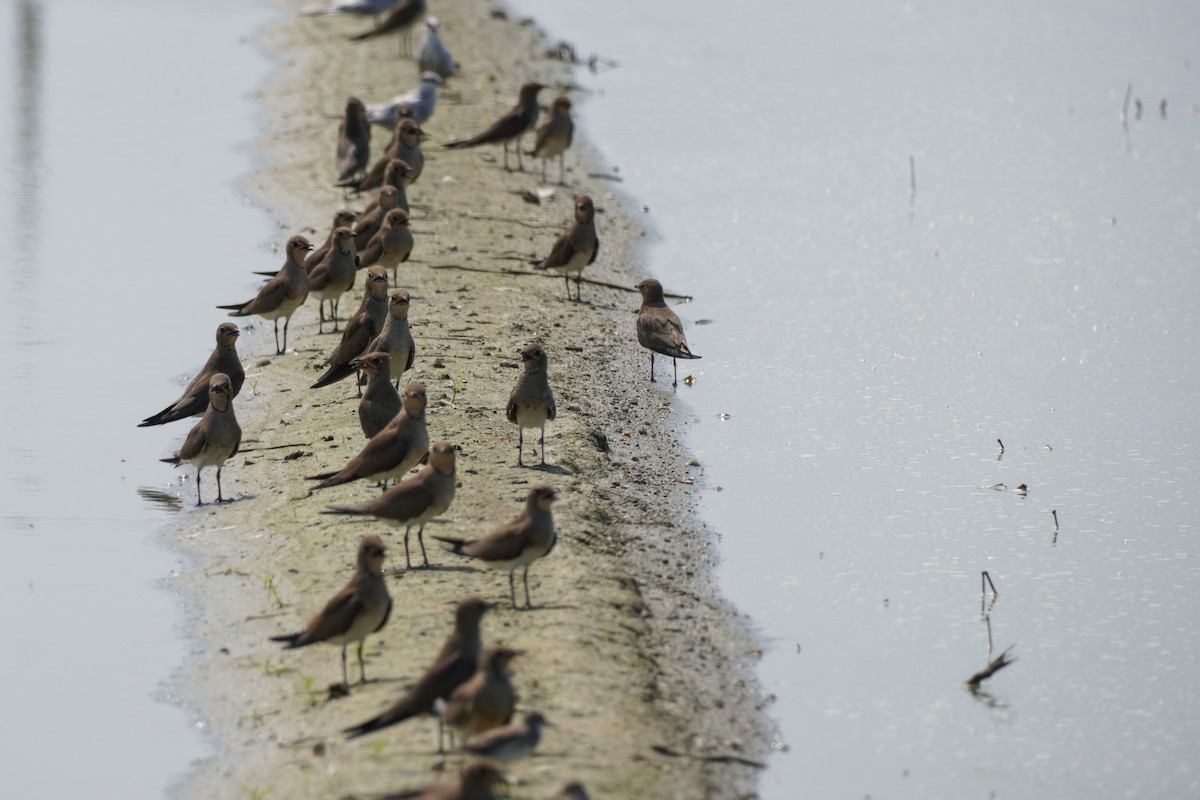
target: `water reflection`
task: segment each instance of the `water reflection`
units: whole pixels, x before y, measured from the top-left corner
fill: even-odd
[[[168,511],[173,513],[181,511],[184,507],[183,503],[178,495],[172,493],[149,487],[139,487],[136,493],[153,507]]]

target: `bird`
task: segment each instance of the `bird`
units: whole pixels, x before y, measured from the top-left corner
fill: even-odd
[[[367,352],[386,352],[390,355],[389,376],[398,388],[401,375],[413,366],[415,355],[415,344],[408,323],[408,315],[410,300],[408,292],[402,289],[394,289],[389,298],[389,314],[380,332],[367,346]]]
[[[489,758],[504,764],[529,756],[539,744],[543,726],[550,725],[542,713],[534,710],[524,712],[520,720],[491,730],[472,742],[463,745],[460,749],[466,753]]]
[[[393,283],[397,280],[399,264],[408,261],[414,245],[414,240],[409,225],[409,214],[402,209],[396,207],[385,214],[380,230],[374,235],[361,255],[360,260],[363,267],[379,264],[393,271]]]
[[[341,209],[335,213],[329,233],[322,245],[311,251],[305,259],[304,265],[307,272],[311,274],[312,269],[323,260],[333,243],[333,232],[340,227],[354,227],[359,216],[355,211],[348,209]],[[277,273],[257,273],[272,276]]]
[[[423,170],[424,158],[420,145],[422,140],[426,136],[415,120],[404,118],[398,122],[394,139],[394,146],[389,157],[404,161],[409,167],[409,171],[405,178],[405,186],[411,185],[416,182]]]
[[[393,186],[384,183],[379,190],[379,194],[358,218],[354,226],[356,237],[356,251],[360,253],[365,250],[371,239],[378,231],[382,225],[383,218],[386,212],[399,207],[400,190]]]
[[[435,536],[437,540],[444,543],[449,551],[459,555],[478,559],[489,568],[508,571],[512,607],[516,609],[514,571],[523,567],[526,602],[526,608],[531,608],[528,583],[528,568],[532,562],[549,554],[557,542],[550,508],[557,495],[555,488],[543,483],[529,488],[525,506],[521,513],[506,525],[477,540],[467,540],[455,537]]]
[[[454,629],[432,663],[407,692],[381,713],[363,722],[342,730],[352,739],[404,721],[420,714],[433,714],[435,701],[447,698],[458,686],[472,677],[478,665],[481,648],[480,622],[484,613],[494,606],[476,597],[467,597],[456,605]],[[441,719],[439,715],[439,752],[443,752]]]
[[[599,242],[595,227],[595,206],[589,195],[580,195],[574,200],[574,222],[555,242],[549,255],[534,266],[534,270],[553,270],[562,272],[566,285],[568,301],[572,299],[570,289],[570,276],[574,273],[576,285],[576,302],[581,302],[581,275],[584,268],[595,262],[599,251]]]
[[[359,369],[367,375],[367,383],[358,407],[358,415],[361,427],[368,440],[381,430],[400,412],[402,405],[399,393],[390,380],[388,363],[391,357],[385,352],[372,352],[357,358]]]
[[[343,120],[339,125],[337,143],[335,153],[335,165],[338,176],[337,186],[352,186],[355,182],[354,177],[363,174],[369,162],[369,155],[371,132],[366,108],[361,100],[352,96],[347,99]]]
[[[366,351],[367,346],[382,330],[388,316],[388,304],[389,300],[387,274],[384,268],[375,266],[367,269],[366,292],[359,309],[346,324],[340,342],[323,363],[329,369],[309,388],[319,388],[329,385],[355,373],[358,369],[355,360]]]
[[[348,37],[352,41],[361,41],[395,31],[399,33],[400,39],[400,56],[411,55],[411,28],[415,23],[426,11],[426,0],[400,0],[374,27],[367,31]]]
[[[348,686],[346,659],[346,648],[349,643],[356,642],[361,682],[366,683],[363,647],[367,636],[381,630],[388,621],[393,605],[383,574],[386,546],[378,535],[364,535],[358,545],[356,571],[351,579],[300,632],[270,637],[271,641],[286,642],[286,649],[294,649],[321,642],[341,645],[341,658],[343,685]]]
[[[451,55],[441,40],[439,35],[440,23],[437,17],[430,16],[425,19],[425,32],[421,46],[418,52],[417,60],[418,68],[423,72],[432,72],[444,79],[451,78],[457,74],[457,68]]]
[[[443,723],[467,737],[485,732],[508,723],[514,710],[516,696],[507,672],[508,663],[518,655],[518,651],[505,647],[488,648],[481,654],[478,667],[474,675],[456,688],[442,704],[440,710]]]
[[[338,332],[338,310],[340,298],[353,286],[359,262],[354,243],[355,235],[350,227],[341,227],[333,232],[333,243],[324,260],[315,266],[308,276],[310,291],[319,301],[319,333],[323,333],[323,325],[325,320],[324,303],[328,299],[330,308],[330,316],[334,325],[333,332]]]
[[[489,143],[501,143],[504,150],[505,170],[509,169],[508,164],[508,143],[515,140],[519,169],[523,170],[519,141],[524,132],[535,127],[539,113],[537,94],[545,85],[535,82],[528,82],[521,87],[517,104],[508,112],[484,131],[474,136],[455,141],[449,142],[444,145],[447,149],[467,148]]]
[[[368,441],[361,451],[350,459],[341,470],[308,476],[308,480],[320,481],[312,490],[327,488],[362,479],[385,481],[402,477],[424,457],[429,447],[429,439],[425,421],[426,393],[425,386],[417,381],[407,385],[402,396],[403,408],[390,423]]]
[[[411,171],[407,163],[400,159],[395,158],[390,160],[385,168],[383,182],[380,188],[381,195],[371,200],[363,211],[363,216],[370,215],[375,217],[374,223],[376,232],[382,222],[382,216],[392,208],[401,208],[407,212],[410,210],[406,192],[407,179]],[[385,188],[395,189],[395,201],[387,208],[377,211],[381,206],[382,193]]]
[[[276,355],[281,355],[286,351],[288,326],[291,316],[308,296],[308,277],[303,265],[305,257],[313,247],[304,236],[297,235],[290,238],[285,246],[286,260],[282,269],[262,286],[254,299],[240,304],[222,305],[216,308],[230,311],[229,316],[236,317],[258,315],[274,321],[276,345]],[[278,320],[281,316],[285,321],[282,349],[279,343]]]
[[[424,71],[420,76],[418,86],[385,102],[367,105],[365,109],[366,119],[371,123],[393,130],[401,116],[400,107],[407,108],[410,113],[403,116],[409,116],[419,125],[425,123],[434,113],[438,97],[438,87],[445,85],[442,77],[435,71]]]
[[[215,373],[223,373],[229,377],[231,384],[231,399],[237,396],[244,382],[245,373],[236,350],[236,342],[241,333],[235,323],[225,322],[216,327],[216,346],[199,372],[189,383],[179,398],[159,412],[144,419],[137,427],[146,427],[164,424],[204,413],[209,404],[209,380]]]
[[[589,800],[588,794],[581,783],[577,781],[571,781],[562,788],[556,796],[551,800]]]
[[[445,512],[453,501],[456,488],[456,458],[453,446],[447,442],[437,442],[430,451],[429,463],[420,468],[416,474],[408,477],[373,499],[355,504],[330,506],[322,513],[335,514],[370,515],[394,527],[405,526],[404,544],[407,570],[412,568],[409,552],[409,533],[414,526],[418,528],[417,536],[425,567],[429,565],[423,542],[423,526],[429,520]]]
[[[396,0],[336,0],[332,4],[325,6],[318,6],[305,9],[300,13],[306,15],[329,15],[343,13],[377,16],[395,5]]]
[[[518,465],[523,467],[523,430],[528,427],[540,427],[541,464],[545,465],[544,448],[544,431],[546,421],[555,419],[556,409],[554,398],[547,377],[547,355],[543,347],[536,342],[525,346],[520,353],[523,369],[512,390],[507,404],[506,415],[509,421],[518,425],[519,438],[518,451]]]
[[[549,119],[536,130],[534,149],[529,154],[536,158],[542,158],[542,181],[546,181],[546,161],[558,157],[560,165],[560,185],[564,184],[565,169],[564,156],[566,150],[570,147],[573,138],[574,124],[570,113],[572,106],[570,99],[565,96],[558,96],[552,101],[549,111]]]
[[[189,432],[183,445],[174,457],[159,460],[175,466],[185,463],[196,466],[197,506],[203,506],[200,482],[203,467],[217,466],[216,480],[218,491],[217,503],[224,502],[220,480],[222,466],[227,460],[238,452],[242,432],[235,415],[232,404],[232,382],[228,375],[219,372],[208,377],[208,408]]]
[[[499,800],[499,796],[492,789],[503,780],[503,773],[496,763],[487,759],[477,758],[465,763],[462,768],[458,779],[431,784],[419,788],[383,796],[381,800]]]
[[[678,385],[676,359],[697,359],[701,357],[690,352],[679,318],[665,303],[662,285],[657,279],[646,279],[634,286],[641,294],[642,301],[636,320],[637,337],[640,344],[651,351],[651,381],[654,382],[654,354],[658,353],[672,358],[674,371],[673,387]]]

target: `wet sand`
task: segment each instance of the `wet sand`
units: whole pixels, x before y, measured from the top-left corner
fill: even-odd
[[[633,334],[637,292],[585,283],[582,304],[567,302],[561,276],[530,271],[569,222],[576,193],[594,197],[602,254],[584,274],[590,280],[631,288],[643,275],[636,249],[645,232],[594,166],[579,162],[579,142],[568,155],[567,185],[533,205],[519,193],[538,190],[537,173],[505,172],[497,147],[444,152],[438,144],[482,129],[511,106],[524,80],[547,82],[543,104],[572,85],[569,66],[542,56],[551,46],[531,23],[510,19],[482,0],[437,8],[444,39],[462,66],[428,124],[424,175],[408,191],[416,243],[413,260],[400,268],[399,285],[413,295],[409,318],[417,344],[415,367],[403,377],[427,384],[429,437],[459,444],[459,486],[452,509],[425,533],[478,537],[514,517],[530,484],[547,481],[561,491],[555,510],[559,546],[530,570],[535,610],[511,611],[506,578],[430,546],[431,569],[403,570],[401,538],[380,524],[320,515],[327,504],[366,500],[377,490],[358,482],[309,495],[303,476],[337,468],[362,447],[352,382],[309,390],[337,336],[317,334],[316,298],[311,298],[291,322],[289,344],[296,352],[275,358],[270,322],[247,318],[240,349],[248,380],[235,406],[244,431],[243,451],[224,468],[224,489],[236,501],[194,513],[176,533],[180,545],[198,556],[199,568],[174,582],[197,608],[197,658],[180,687],[218,742],[219,756],[198,768],[182,789],[186,797],[336,797],[412,788],[456,771],[461,757],[435,755],[436,723],[432,718],[413,720],[349,743],[338,732],[388,706],[432,659],[449,629],[454,603],[472,593],[499,604],[482,623],[485,646],[501,642],[525,652],[511,669],[521,707],[541,709],[552,722],[536,757],[512,765],[513,796],[546,797],[571,778],[583,781],[594,797],[736,797],[751,794],[768,739],[750,669],[754,646],[742,622],[717,595],[712,578],[711,535],[692,514],[692,492],[705,476],[677,440],[687,412],[666,383],[648,383],[649,360]],[[298,231],[319,242],[343,196],[332,184],[335,120],[349,93],[376,103],[416,84],[415,62],[397,58],[394,36],[352,45],[344,37],[367,26],[363,19],[286,16],[261,36],[282,67],[263,95],[267,134],[258,147],[263,169],[246,179],[249,191],[279,222],[279,244]],[[397,570],[388,581],[396,605],[387,628],[367,641],[369,683],[333,700],[326,688],[340,679],[338,649],[327,645],[283,653],[267,637],[297,629],[343,585],[351,572],[357,539],[368,531],[384,534]],[[559,417],[547,426],[546,467],[516,467],[516,428],[503,417],[522,346],[536,339],[548,352]],[[383,149],[388,131],[374,129],[372,157]],[[342,303],[343,314],[361,298],[362,280]],[[249,275],[230,297],[251,296],[255,286]],[[361,210],[369,195],[348,204]]]

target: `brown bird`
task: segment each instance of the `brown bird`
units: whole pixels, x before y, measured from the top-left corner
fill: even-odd
[[[382,800],[499,800],[499,796],[492,789],[503,780],[503,773],[496,763],[483,758],[477,758],[465,763],[457,780],[440,782],[404,792],[384,796]]]
[[[381,267],[372,267],[367,270],[367,284],[364,299],[355,315],[348,321],[339,344],[322,364],[330,369],[309,388],[320,388],[340,380],[357,371],[356,359],[365,352],[368,345],[382,330],[388,315],[388,297],[386,270]]]
[[[658,353],[672,358],[674,371],[673,387],[678,385],[676,359],[698,359],[702,357],[691,352],[686,341],[679,318],[665,303],[662,285],[657,279],[646,279],[636,285],[643,299],[636,320],[638,342],[651,351],[651,381],[654,381],[654,354]]]
[[[390,356],[382,352],[373,352],[360,357],[357,361],[359,368],[367,375],[367,385],[358,407],[358,415],[361,427],[368,440],[385,427],[400,412],[402,405],[399,393],[390,380],[389,366]]]
[[[570,147],[573,138],[574,124],[570,114],[572,105],[570,99],[565,96],[559,96],[553,100],[549,110],[549,119],[536,131],[534,150],[530,153],[533,157],[542,159],[542,181],[546,181],[546,161],[558,157],[560,166],[560,185],[564,185],[565,167],[565,151]]]
[[[426,522],[446,511],[454,499],[456,487],[456,458],[454,448],[449,442],[437,442],[430,451],[429,462],[415,473],[373,499],[355,504],[330,506],[322,513],[331,514],[371,515],[393,527],[405,526],[404,544],[407,570],[412,568],[409,552],[409,534],[413,526],[419,527],[417,536],[425,566],[429,566],[423,542],[423,527]]]
[[[360,254],[366,247],[382,225],[384,215],[392,209],[398,207],[399,192],[396,188],[385,184],[380,187],[379,194],[373,202],[373,206],[361,214],[354,226],[356,237],[356,249]]]
[[[415,345],[408,322],[410,299],[408,292],[402,289],[394,289],[389,298],[389,314],[380,332],[368,346],[368,352],[387,352],[390,356],[389,369],[391,378],[398,388],[401,375],[412,367],[415,357]]]
[[[225,373],[217,373],[209,377],[208,394],[209,406],[201,418],[190,431],[183,445],[176,455],[160,461],[177,466],[184,463],[196,466],[197,507],[203,505],[200,484],[202,469],[207,466],[217,466],[217,471],[218,503],[224,502],[221,486],[221,469],[226,460],[238,452],[242,433],[232,407],[232,382]]]
[[[221,305],[216,308],[231,311],[230,316],[236,317],[258,315],[274,321],[276,345],[276,355],[282,355],[286,350],[288,325],[291,316],[307,297],[309,288],[307,274],[303,265],[305,257],[313,248],[305,237],[297,235],[290,238],[286,244],[286,260],[282,269],[263,285],[254,299],[241,304]],[[283,346],[279,344],[278,320],[281,316],[285,320]]]
[[[558,493],[550,485],[538,484],[529,489],[524,509],[517,517],[501,528],[477,540],[466,540],[454,537],[435,536],[434,538],[448,545],[447,549],[455,554],[478,559],[489,568],[508,571],[512,607],[516,609],[514,577],[515,570],[524,567],[526,608],[531,608],[528,583],[528,568],[532,562],[549,554],[557,542],[550,508]]]
[[[534,266],[535,270],[553,270],[562,272],[566,285],[568,300],[572,299],[570,289],[570,275],[574,273],[576,285],[576,302],[581,301],[581,275],[584,268],[595,262],[599,249],[599,242],[595,227],[595,206],[589,195],[580,195],[575,199],[574,210],[575,221],[555,242],[549,255]]]
[[[417,122],[407,116],[398,120],[391,139],[383,154],[374,164],[371,169],[357,185],[358,190],[374,188],[383,184],[388,166],[392,160],[400,160],[405,162],[410,169],[403,180],[406,186],[415,182],[423,169],[424,159],[420,146],[423,134]]]
[[[426,11],[426,5],[425,0],[400,0],[374,27],[367,31],[348,37],[352,41],[361,41],[395,31],[400,35],[400,49],[399,56],[404,57],[411,56],[411,31],[413,26]]]
[[[354,245],[355,235],[350,227],[341,227],[334,231],[333,237],[334,241],[324,260],[315,266],[309,274],[310,292],[319,300],[319,333],[323,333],[323,325],[325,321],[324,304],[328,299],[330,307],[330,313],[334,326],[334,332],[338,331],[338,310],[340,297],[352,288],[358,267],[359,261]]]
[[[543,726],[551,725],[539,711],[526,711],[519,720],[491,730],[472,742],[462,746],[460,750],[474,755],[491,758],[498,762],[505,764],[531,755],[539,743]]]
[[[383,183],[380,188],[391,187],[396,191],[394,204],[376,213],[376,209],[380,207],[380,198],[376,197],[369,202],[363,212],[364,215],[375,215],[378,222],[375,229],[382,223],[382,217],[391,208],[400,208],[409,212],[409,203],[406,193],[407,179],[412,170],[406,162],[398,158],[392,158],[385,167]]]
[[[509,421],[518,425],[519,436],[518,455],[518,464],[523,467],[523,430],[527,427],[540,427],[541,464],[545,465],[544,448],[544,430],[546,421],[555,419],[557,409],[547,376],[548,356],[540,344],[532,343],[521,350],[520,356],[523,366],[523,370],[510,394],[506,414]]]
[[[144,419],[137,427],[155,426],[202,414],[209,406],[209,379],[216,373],[224,373],[229,377],[231,384],[231,398],[237,396],[244,381],[245,374],[236,350],[236,341],[240,334],[237,324],[225,322],[218,325],[216,332],[216,346],[208,359],[177,400],[161,411]]]
[[[409,227],[409,217],[407,212],[399,208],[386,212],[381,228],[372,238],[360,259],[363,267],[379,264],[393,271],[393,284],[397,281],[399,264],[408,261],[414,246],[414,239]]]
[[[471,678],[477,668],[481,648],[480,621],[484,613],[493,606],[478,598],[470,597],[458,602],[455,613],[455,627],[431,665],[408,691],[383,712],[357,725],[343,730],[351,739],[404,721],[420,714],[433,714],[435,701],[447,699],[458,686]],[[439,715],[439,752],[445,752],[442,743],[442,723]]]
[[[348,686],[346,659],[346,646],[353,641],[358,643],[357,654],[360,667],[360,682],[366,683],[363,648],[366,637],[382,629],[387,622],[392,608],[392,602],[382,571],[387,549],[378,535],[366,535],[359,542],[355,574],[342,590],[337,593],[301,632],[270,637],[272,641],[287,642],[286,649],[295,649],[319,642],[341,645],[341,657],[343,684]]]
[[[323,244],[311,252],[306,258],[304,264],[306,271],[310,274],[317,264],[321,262],[332,246],[334,231],[340,227],[354,227],[359,215],[350,209],[341,209],[335,213],[329,234]],[[276,273],[258,273],[272,276]]]
[[[424,457],[430,446],[425,418],[426,390],[423,384],[415,382],[405,387],[402,399],[403,409],[393,420],[371,439],[358,454],[351,458],[341,470],[311,476],[307,479],[321,481],[312,490],[321,489],[363,479],[384,482],[402,477]]]
[[[506,724],[511,718],[516,700],[516,696],[507,672],[508,663],[518,655],[517,651],[504,647],[496,647],[483,651],[478,668],[473,676],[455,689],[445,701],[440,710],[443,722],[466,737],[481,733]]]
[[[507,160],[509,143],[515,141],[519,167],[523,172],[523,166],[519,144],[521,136],[528,130],[533,129],[536,125],[539,113],[537,94],[545,85],[535,82],[528,82],[521,87],[517,104],[508,112],[494,123],[486,130],[474,136],[444,144],[447,149],[468,148],[490,143],[501,143],[504,151],[505,169],[509,169]]]
[[[355,183],[354,177],[363,174],[369,162],[369,149],[371,132],[364,104],[356,97],[351,96],[347,100],[343,119],[339,125],[335,163],[338,176],[337,186],[350,186]]]

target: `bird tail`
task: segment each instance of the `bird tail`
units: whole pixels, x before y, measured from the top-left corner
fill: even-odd
[[[465,555],[464,550],[465,546],[471,543],[469,541],[461,538],[434,535],[431,537],[440,542],[445,550],[454,554],[462,556]]]
[[[170,405],[166,408],[142,420],[136,427],[147,427],[161,425],[184,417],[171,414],[175,407]]]
[[[323,376],[322,376],[309,388],[320,388],[330,385],[347,377],[355,372],[356,368],[349,363],[332,365]]]
[[[444,143],[443,146],[446,149],[462,149],[475,146],[480,143],[477,141],[475,136],[470,138],[464,139]]]
[[[174,466],[178,466],[181,462],[181,459],[177,456],[173,456],[175,457],[159,459],[163,463],[170,464]]]
[[[224,305],[219,305],[215,307],[222,310],[229,310],[237,313],[230,314],[230,316],[246,316],[239,311],[248,303],[243,302],[243,303]]]
[[[532,265],[534,270],[544,270],[548,269],[547,265],[545,260],[536,261],[530,262]]]
[[[269,637],[271,641],[287,643],[286,649],[292,649],[301,646],[296,643],[302,635],[302,633],[293,633],[289,634]]]
[[[346,734],[348,739],[353,739],[406,720],[414,716],[417,711],[407,708],[402,708],[398,710],[390,710],[357,725],[346,728],[341,731]]]

